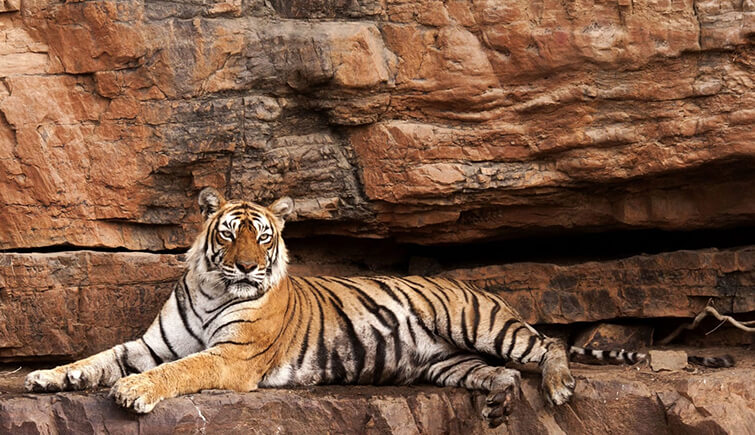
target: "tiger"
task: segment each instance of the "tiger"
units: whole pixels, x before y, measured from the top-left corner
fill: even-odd
[[[502,298],[464,281],[438,277],[394,276],[344,277],[329,276],[295,277],[287,274],[288,254],[282,235],[286,219],[294,210],[294,201],[284,196],[267,207],[246,200],[228,200],[210,186],[199,193],[198,204],[205,223],[186,255],[186,268],[153,322],[141,337],[67,365],[29,373],[23,385],[29,393],[108,387],[116,403],[137,413],[150,413],[161,400],[210,389],[246,392],[262,388],[342,384],[403,385],[421,382],[485,392],[486,397],[480,414],[491,428],[503,423],[520,394],[521,372],[502,363],[536,363],[541,372],[541,388],[547,402],[557,406],[569,402],[577,383],[570,372],[567,349],[560,340],[543,335],[533,328]],[[621,351],[606,353],[571,347],[568,352],[588,354],[597,358],[637,363],[645,354]]]

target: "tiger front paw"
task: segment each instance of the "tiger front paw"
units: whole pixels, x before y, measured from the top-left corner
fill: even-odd
[[[25,377],[24,387],[27,392],[55,392],[65,390],[67,386],[66,381],[66,371],[58,367],[58,368],[47,370],[38,370],[30,373]]]
[[[156,404],[160,402],[164,397],[158,393],[158,386],[151,380],[149,376],[142,374],[136,374],[121,379],[116,382],[111,389],[110,396],[114,398],[117,403],[125,408],[130,409],[138,413],[148,413],[152,411]]]
[[[53,369],[45,370],[38,370],[30,373],[26,378],[24,384],[25,390],[29,392],[55,392],[69,390],[79,390],[96,387],[99,380],[95,373],[89,373],[92,371],[85,368],[66,366],[61,366]]]
[[[570,373],[568,367],[564,366],[554,368],[543,371],[542,386],[545,397],[549,402],[555,405],[562,405],[568,402],[572,396],[576,385],[576,381]]]

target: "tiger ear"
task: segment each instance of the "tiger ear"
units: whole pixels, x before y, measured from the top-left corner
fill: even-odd
[[[289,197],[282,197],[269,206],[269,208],[275,216],[279,218],[283,221],[294,211],[294,201]]]
[[[225,202],[224,197],[215,189],[211,187],[205,187],[200,193],[198,199],[200,210],[205,219],[207,219],[215,213]]]

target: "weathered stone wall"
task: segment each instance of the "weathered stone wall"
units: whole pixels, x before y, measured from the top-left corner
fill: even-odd
[[[104,253],[83,251],[51,254],[3,254],[0,259],[0,362],[27,359],[71,359],[80,358],[139,336],[152,322],[182,271],[182,265],[176,255],[141,253]],[[755,312],[755,247],[723,251],[685,251],[649,256],[637,256],[615,261],[593,262],[564,266],[534,263],[520,263],[447,271],[444,275],[474,281],[487,290],[500,294],[516,308],[528,322],[560,324],[598,321],[617,318],[692,317],[701,311],[711,298],[722,312]],[[291,273],[295,275],[334,273],[348,275],[376,273],[366,268],[346,268],[337,260],[330,264],[307,256],[302,263],[291,264]]]
[[[429,245],[544,235],[648,229],[677,230],[751,228],[755,218],[755,98],[752,2],[695,0],[639,2],[619,0],[562,2],[316,1],[283,0],[175,1],[105,0],[100,1],[0,0],[0,207],[0,360],[77,357],[135,336],[148,324],[181,268],[177,255],[189,245],[197,229],[196,193],[209,184],[231,195],[266,203],[282,195],[293,196],[298,207],[286,236],[341,235]],[[752,247],[731,250],[681,252],[570,266],[524,263],[445,271],[506,295],[531,322],[562,323],[615,318],[694,315],[712,296],[723,311],[755,310]],[[295,258],[294,273],[390,273],[389,268],[350,264],[326,249]]]
[[[192,204],[199,187],[212,184],[230,194],[264,202],[288,194],[298,201],[296,234],[326,233],[384,237],[422,243],[455,242],[557,231],[638,228],[690,229],[728,227],[753,223],[755,168],[753,65],[753,11],[751,2],[694,0],[642,2],[580,0],[575,2],[339,1],[256,0],[148,2],[137,0],[69,1],[6,1],[0,9],[0,192],[4,218],[0,231],[1,249],[70,245],[156,250],[187,247],[198,220]]]

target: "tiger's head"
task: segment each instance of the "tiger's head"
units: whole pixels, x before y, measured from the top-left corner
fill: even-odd
[[[207,187],[200,192],[198,200],[201,212],[205,219],[203,231],[197,238],[187,256],[189,266],[194,268],[199,273],[204,285],[208,285],[217,290],[226,291],[237,297],[256,299],[260,297],[277,284],[285,277],[288,259],[286,248],[281,235],[286,217],[293,211],[293,201],[287,197],[280,198],[267,208],[248,201],[234,200],[226,201],[217,190]]]

